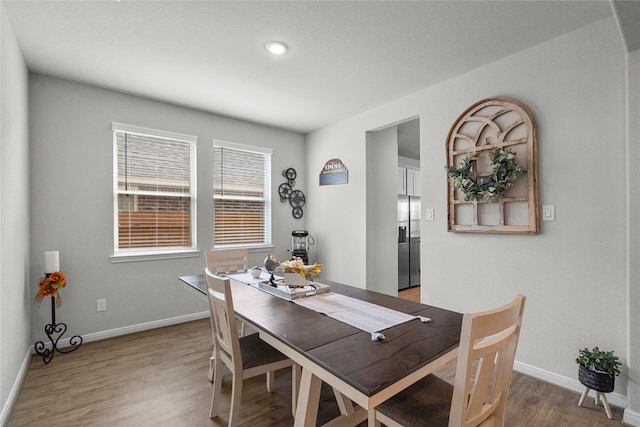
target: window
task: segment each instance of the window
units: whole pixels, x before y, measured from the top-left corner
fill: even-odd
[[[238,246],[251,247],[271,245],[271,151],[267,149],[243,146],[228,143],[214,142],[213,148],[214,247],[225,247]]]
[[[115,254],[133,254],[151,252],[170,252],[196,248],[195,230],[195,151],[196,137],[114,123],[113,128],[114,154],[114,227]]]

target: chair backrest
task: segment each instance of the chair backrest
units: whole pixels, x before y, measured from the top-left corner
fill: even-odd
[[[208,270],[214,274],[218,274],[238,271],[243,270],[247,270],[248,266],[248,252],[246,248],[242,249],[230,249],[207,251],[205,255],[206,257],[206,266]]]
[[[512,302],[500,308],[484,312],[465,314],[463,318],[460,343],[449,422],[449,426],[477,426],[488,420],[494,421],[496,426],[503,426],[504,416],[521,325],[525,298],[519,294]]]
[[[216,358],[221,358],[232,372],[239,372],[242,368],[242,359],[234,310],[229,279],[220,277],[213,274],[207,269],[205,269],[206,284],[211,316],[215,325],[214,333]]]

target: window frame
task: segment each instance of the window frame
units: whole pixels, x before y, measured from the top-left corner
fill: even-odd
[[[243,144],[221,140],[214,139],[212,142],[212,163],[211,183],[212,187],[213,217],[212,230],[213,244],[212,249],[228,249],[239,248],[256,249],[273,248],[273,217],[272,212],[273,208],[272,185],[272,174],[273,152],[271,148],[253,145]],[[262,199],[249,197],[248,200],[263,200],[265,205],[264,212],[264,226],[265,230],[263,243],[230,244],[224,245],[216,244],[216,238],[215,234],[216,222],[215,214],[216,210],[215,203],[216,203],[215,176],[215,152],[216,147],[226,148],[235,150],[248,152],[254,154],[260,154],[266,156],[268,161],[265,162],[264,175],[263,179],[264,181],[263,195]],[[237,200],[247,200],[247,195],[236,199]],[[232,197],[224,197],[228,199],[234,200]]]
[[[197,136],[162,130],[121,123],[112,122],[113,163],[113,254],[110,258],[112,262],[118,262],[139,261],[151,259],[164,259],[200,256],[197,247],[197,144],[198,140]],[[119,189],[118,180],[118,147],[117,136],[119,132],[126,132],[158,139],[166,139],[188,143],[190,156],[189,190],[190,206],[189,212],[190,218],[190,246],[154,246],[131,248],[119,248],[119,196],[125,193]],[[166,192],[159,191],[157,195],[166,196]],[[146,190],[144,194],[150,194]],[[184,193],[181,197],[183,197],[188,193]]]

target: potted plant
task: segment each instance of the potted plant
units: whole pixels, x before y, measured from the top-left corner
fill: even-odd
[[[614,390],[615,382],[615,376],[620,374],[619,368],[621,363],[618,357],[613,354],[613,351],[602,351],[597,346],[590,350],[586,348],[579,350],[579,356],[575,359],[579,366],[578,379],[585,386],[596,391],[608,393]]]

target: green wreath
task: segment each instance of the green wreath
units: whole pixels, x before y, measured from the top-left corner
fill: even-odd
[[[493,166],[491,174],[485,177],[474,179],[472,172],[473,161],[476,159],[470,154],[463,159],[460,169],[454,166],[446,167],[448,178],[455,188],[463,193],[465,201],[476,201],[480,200],[491,203],[496,201],[502,193],[512,186],[519,176],[524,173],[523,169],[520,165],[516,163],[516,154],[512,151],[501,147],[490,153],[490,159]]]

